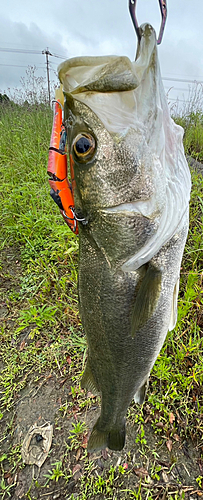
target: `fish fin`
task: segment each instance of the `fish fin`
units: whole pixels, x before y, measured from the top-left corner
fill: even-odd
[[[143,385],[138,389],[134,395],[134,399],[135,403],[142,404],[144,403],[145,398],[148,386],[149,380],[148,382],[148,378]]]
[[[92,431],[88,442],[87,451],[91,453],[99,450],[104,449],[108,446],[108,439],[109,431],[101,431],[97,429],[97,423],[96,423]]]
[[[153,314],[157,305],[159,298],[161,290],[161,282],[162,274],[160,270],[150,265],[143,279],[137,295],[133,309],[131,327],[131,335],[133,339],[137,331],[144,326]]]
[[[125,426],[125,419],[121,427],[115,427],[109,431],[101,431],[98,429],[100,420],[99,418],[93,429],[88,442],[87,452],[94,452],[107,447],[112,450],[119,451],[124,447],[125,443],[125,433],[126,435]]]
[[[174,287],[174,289],[172,301],[172,307],[170,320],[168,330],[171,331],[174,329],[177,321],[177,303],[179,288],[179,277]]]
[[[95,378],[92,372],[89,359],[88,358],[87,362],[83,376],[82,375],[81,386],[82,388],[86,388],[89,391],[94,395],[97,395],[100,391],[98,385],[95,380]]]
[[[109,432],[108,441],[107,445],[109,449],[111,449],[117,451],[118,451],[122,450],[125,444],[125,438],[126,434],[125,425],[125,421],[124,419],[121,427],[116,427]]]

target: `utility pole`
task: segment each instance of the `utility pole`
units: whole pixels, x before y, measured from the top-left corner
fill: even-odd
[[[42,51],[42,54],[45,54],[46,58],[47,77],[48,90],[48,94],[49,106],[51,102],[50,88],[50,84],[49,71],[49,60],[48,56],[50,55],[51,56],[53,55],[49,52],[48,47],[47,49]]]

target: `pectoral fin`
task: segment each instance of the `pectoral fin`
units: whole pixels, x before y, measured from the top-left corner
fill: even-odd
[[[155,310],[160,296],[161,288],[161,282],[162,274],[160,270],[152,266],[149,266],[140,286],[134,305],[132,315],[132,319],[131,326],[132,324],[131,333],[132,338],[134,338],[137,331],[144,326],[153,314]]]
[[[174,329],[177,321],[177,303],[179,288],[179,277],[175,285],[173,294],[172,305],[171,316],[169,325],[168,330],[170,331]]]
[[[134,395],[134,399],[135,403],[142,404],[144,403],[145,398],[148,386],[148,378],[145,382],[138,390]]]
[[[83,388],[85,388],[93,394],[95,395],[99,394],[100,391],[98,385],[92,372],[89,359],[88,358],[87,362],[83,376],[82,375],[81,386]]]

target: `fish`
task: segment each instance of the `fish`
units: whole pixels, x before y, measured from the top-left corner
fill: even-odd
[[[190,174],[183,150],[183,129],[174,123],[170,115],[160,73],[155,32],[151,25],[145,24],[140,27],[140,37],[135,62],[124,56],[77,57],[59,64],[58,73],[65,97],[64,110],[64,122],[67,133],[68,152],[71,170],[75,209],[79,223],[79,250],[78,295],[80,313],[88,344],[88,356],[81,386],[95,394],[101,394],[101,414],[92,429],[88,444],[88,451],[93,452],[107,447],[113,450],[120,450],[125,446],[126,432],[125,415],[132,400],[140,404],[144,402],[150,373],[164,343],[167,333],[175,327],[177,316],[177,302],[181,261],[187,236],[189,219],[188,212],[191,184]]]

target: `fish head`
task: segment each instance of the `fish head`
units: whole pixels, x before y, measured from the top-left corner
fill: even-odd
[[[123,270],[131,272],[150,260],[175,233],[188,207],[191,181],[182,143],[183,129],[174,123],[170,115],[160,73],[155,32],[150,25],[145,24],[140,27],[140,36],[136,59],[133,63],[125,56],[80,57],[67,60],[58,67],[59,78],[62,84],[65,98],[64,109],[64,118],[67,135],[75,209],[79,219],[83,219],[79,225],[79,234],[84,223],[99,247],[103,249],[109,262],[120,262]]]
[[[150,175],[151,165],[149,157],[143,158],[142,143],[142,138],[138,130],[129,129],[128,133],[121,137],[118,134],[109,132],[98,117],[90,107],[74,98],[69,94],[65,94],[65,124],[67,132],[68,147],[73,181],[74,196],[76,212],[82,212],[89,216],[94,212],[117,206],[121,204],[133,202],[140,196],[140,192],[142,189],[142,196],[149,197],[151,192]],[[142,171],[144,167],[146,174],[143,179]]]
[[[157,136],[154,132],[161,121],[162,111],[157,102],[157,83],[156,74],[159,70],[157,59],[156,34],[152,27],[147,24],[140,28],[142,36],[138,46],[136,62],[131,62],[128,57],[122,56],[81,57],[68,60],[61,64],[58,69],[59,78],[63,86],[65,97],[65,124],[67,132],[71,168],[74,180],[73,187],[76,211],[80,208],[89,213],[90,220],[93,212],[104,209],[141,201],[150,200],[157,190],[163,193],[162,180],[164,174],[154,167],[154,159],[157,142]],[[160,155],[163,149],[160,137],[158,138]]]

